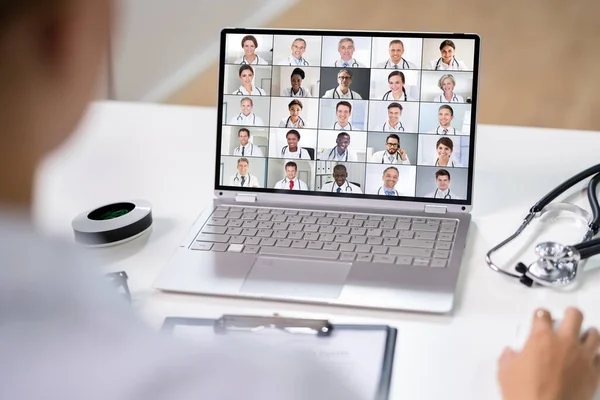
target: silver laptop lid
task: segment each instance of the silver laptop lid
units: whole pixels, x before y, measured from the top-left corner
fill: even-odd
[[[292,196],[329,203],[344,199],[341,204],[363,202],[389,205],[390,200],[397,207],[440,205],[455,211],[470,211],[472,202],[480,39],[477,34],[263,29],[226,28],[221,32],[221,39],[215,192],[221,196],[234,196],[243,193],[288,200]]]

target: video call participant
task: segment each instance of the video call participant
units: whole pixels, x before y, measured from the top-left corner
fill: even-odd
[[[258,95],[262,96],[266,95],[266,91],[264,89],[257,87],[253,85],[254,75],[254,69],[249,65],[242,65],[239,69],[239,76],[241,84],[237,90],[231,94],[238,95]]]
[[[289,117],[285,118],[280,121],[279,127],[292,128],[301,128],[305,127],[305,122],[300,116],[301,110],[302,112],[303,105],[301,101],[296,99],[294,99],[288,104],[288,108],[290,115]]]
[[[386,151],[380,151],[376,152],[370,157],[370,162],[385,164],[410,164],[410,161],[407,155],[405,150],[400,147],[400,139],[398,135],[394,134],[390,134],[386,139]]]
[[[462,135],[462,132],[458,130],[451,125],[454,115],[453,108],[448,105],[443,105],[439,107],[438,113],[438,117],[439,123],[438,127],[428,132],[440,135]]]
[[[305,78],[305,73],[303,69],[299,68],[294,68],[291,74],[290,79],[291,87],[284,88],[281,93],[281,96],[288,97],[311,97],[310,91],[306,88],[302,86],[302,83]]]
[[[240,145],[234,149],[232,156],[260,157],[264,157],[263,153],[260,147],[256,146],[252,143],[249,142],[250,136],[250,131],[246,128],[241,128],[238,132],[238,138]]]
[[[433,100],[434,102],[447,103],[464,103],[464,98],[461,96],[454,93],[454,89],[456,85],[456,82],[454,76],[450,74],[444,74],[438,81],[438,87],[442,90],[442,94],[435,96]]]
[[[333,174],[332,174],[334,181],[326,183],[320,190],[326,192],[343,193],[347,193],[362,194],[361,188],[347,180],[348,176],[347,170],[345,166],[341,164],[337,164],[333,169]]]
[[[453,142],[450,138],[446,137],[442,137],[437,141],[436,146],[437,158],[435,162],[434,166],[457,167],[463,166],[451,159],[453,151]]]
[[[336,140],[336,144],[333,148],[327,149],[323,151],[320,158],[321,160],[340,161],[344,162],[351,161],[358,161],[358,157],[355,152],[348,148],[350,144],[351,140],[350,134],[346,132],[340,132],[337,136]]]
[[[382,177],[383,185],[377,191],[377,195],[390,196],[399,196],[399,192],[395,189],[395,185],[398,183],[399,177],[399,170],[395,167],[389,167],[384,170]]]
[[[258,43],[256,38],[252,35],[247,35],[242,38],[241,43],[242,48],[244,51],[244,55],[234,63],[239,64],[247,64],[264,65],[268,65],[268,61],[261,59],[257,54],[256,56],[255,51],[258,47]]]
[[[292,129],[286,133],[286,138],[288,145],[283,147],[281,150],[280,155],[283,158],[294,158],[311,160],[309,152],[305,149],[301,148],[298,144],[300,140],[300,133],[296,130]]]
[[[338,84],[337,88],[330,89],[326,91],[322,98],[353,99],[362,99],[360,94],[350,89],[352,82],[353,75],[351,70],[347,69],[343,69],[338,72],[337,78]]]
[[[444,40],[439,46],[441,57],[435,60],[431,60],[429,65],[430,69],[437,70],[455,70],[460,71],[468,69],[464,62],[455,58],[454,54],[456,47],[452,40]]]
[[[390,41],[388,49],[390,58],[387,61],[377,64],[377,68],[392,69],[418,69],[418,67],[413,63],[404,59],[403,57],[404,51],[404,43],[400,40],[397,39]]]
[[[229,186],[240,187],[252,187],[257,188],[261,186],[257,177],[248,173],[249,164],[249,160],[246,158],[240,158],[237,162],[237,168],[238,172],[230,178]]]
[[[296,38],[293,42],[291,46],[291,54],[285,59],[280,61],[277,65],[302,66],[309,66],[310,64],[303,56],[307,46],[306,41],[302,38]]]
[[[400,120],[402,113],[403,108],[401,104],[394,102],[389,104],[387,108],[388,112],[388,120],[383,124],[382,129],[383,132],[404,132],[405,130]]]
[[[405,86],[405,76],[403,72],[399,71],[392,71],[388,76],[388,84],[390,90],[383,95],[382,100],[386,101],[390,100],[399,101],[416,101],[416,99],[409,97],[406,91]]]
[[[230,122],[231,125],[261,126],[265,126],[263,120],[252,112],[253,108],[253,101],[250,97],[245,97],[240,100],[241,108],[241,112],[237,116],[232,118]]]
[[[461,198],[453,193],[450,189],[450,185],[451,181],[450,173],[444,169],[440,169],[435,173],[436,183],[437,187],[434,192],[429,193],[425,197],[435,198],[442,199],[450,200],[451,199],[460,200]]]
[[[334,123],[333,128],[335,130],[340,130],[349,131],[353,130],[351,123],[349,121],[352,111],[352,106],[350,102],[344,101],[339,101],[336,106],[336,113],[337,121]]]
[[[338,44],[338,51],[340,55],[340,59],[336,60],[334,64],[335,67],[354,68],[359,67],[363,68],[367,66],[357,61],[353,56],[355,49],[354,42],[352,38],[342,38]]]
[[[303,181],[297,177],[297,170],[298,168],[296,163],[292,161],[285,163],[285,169],[286,177],[275,184],[274,189],[300,190],[308,190],[308,185]]]

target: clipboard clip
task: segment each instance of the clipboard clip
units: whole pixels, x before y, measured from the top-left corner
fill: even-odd
[[[255,316],[233,315],[224,315],[215,321],[214,328],[215,332],[222,334],[232,331],[237,331],[256,332],[268,329],[279,329],[289,333],[310,334],[318,336],[329,336],[334,326],[327,320],[312,319],[292,318],[285,318],[276,314],[273,316]]]

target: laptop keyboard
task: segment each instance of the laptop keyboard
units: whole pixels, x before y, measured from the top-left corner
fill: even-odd
[[[451,253],[458,221],[453,219],[435,218],[423,218],[328,212],[304,211],[284,209],[240,207],[218,207],[213,213],[196,238],[190,249],[200,251],[230,252],[281,256],[304,257],[329,260],[375,262],[382,263],[441,268],[446,267]]]

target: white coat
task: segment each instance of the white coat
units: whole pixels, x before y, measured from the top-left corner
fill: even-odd
[[[326,149],[321,153],[320,158],[321,160],[338,161],[358,161],[357,153],[347,147],[346,151],[340,156],[337,150],[337,146],[332,148]]]
[[[403,132],[406,130],[405,129],[400,121],[399,121],[397,125],[394,127],[389,124],[389,122],[385,122],[382,127],[382,131],[385,132]]]
[[[387,195],[386,195],[385,190],[387,190],[388,189],[383,186],[382,186],[377,190],[376,194],[379,195],[384,196],[389,196]],[[400,195],[397,189],[393,188],[394,194],[390,196],[400,196]]]
[[[453,58],[449,64],[445,64],[440,56],[440,58],[436,59],[430,61],[429,65],[429,69],[436,70],[448,70],[463,71],[468,70],[467,66],[463,61]]]
[[[394,156],[391,162],[389,159],[390,156],[386,149],[386,151],[379,151],[374,153],[370,158],[370,162],[374,162],[382,164],[395,164],[399,165],[403,164],[405,165],[410,164],[409,156],[406,156],[406,160],[402,160],[398,151]]]
[[[333,126],[334,131],[335,130],[351,131],[354,129],[349,121],[346,126],[342,127],[339,122],[336,121]]]
[[[291,87],[287,87],[282,90],[281,95],[281,96],[288,97],[312,97],[310,91],[304,87],[300,87],[298,93],[294,94]]]
[[[305,149],[302,148],[298,146],[298,150],[295,152],[290,152],[288,146],[284,146],[281,150],[279,156],[283,158],[287,158],[294,159],[294,158],[311,160],[309,152]]]
[[[434,129],[428,132],[428,133],[442,135],[467,135],[466,133],[464,134],[460,131],[453,127],[448,128],[446,133],[444,133],[444,128],[440,126],[439,126]]]
[[[243,157],[264,157],[264,155],[261,148],[251,143],[247,143],[245,147],[241,145],[235,148],[232,155],[234,156]],[[243,149],[243,155],[242,152],[242,147]]]
[[[258,126],[265,126],[265,125],[262,119],[253,113],[251,113],[247,116],[240,112],[237,116],[232,118],[230,122],[231,125],[242,125],[249,126],[247,125]]]
[[[398,62],[397,67],[396,67],[394,63],[391,59],[386,60],[385,62],[381,62],[377,64],[376,68],[391,69],[418,69],[417,65],[403,58],[402,57],[399,63]]]
[[[450,101],[446,100],[445,96],[442,94],[435,96],[433,99],[434,102],[443,103],[463,103],[465,102],[463,97],[454,93]]]
[[[413,98],[406,93],[406,92],[402,95],[401,95],[399,99],[394,99],[392,92],[389,90],[382,96],[382,100],[385,101],[392,101],[396,102],[405,101],[417,101],[417,99]]]
[[[346,181],[342,186],[338,186],[336,182],[334,181],[325,184],[321,189],[321,191],[326,192],[332,192],[337,193],[337,189],[339,188],[341,193],[362,194],[362,190],[357,186],[353,184],[346,180]]]
[[[256,95],[265,96],[267,92],[263,89],[255,86],[254,85],[252,91],[250,94],[242,85],[231,94],[236,95]]]
[[[361,95],[358,93],[349,89],[345,95],[338,86],[338,87],[326,91],[322,98],[346,99],[362,99]]]
[[[261,56],[256,55],[256,57],[254,61],[252,62],[251,63],[246,61],[245,56],[236,60],[235,63],[235,64],[239,64],[241,65],[245,64],[250,65],[269,65],[269,63],[265,60],[261,58],[259,57]]]
[[[298,59],[293,56],[294,55],[290,55],[285,59],[281,60],[276,64],[279,65],[300,66],[308,66],[311,64],[304,58]]]
[[[257,177],[248,173],[245,180],[244,181],[244,185],[242,186],[242,178],[240,174],[236,173],[235,175],[231,176],[229,182],[229,186],[239,187],[260,187],[260,183]]]
[[[296,177],[297,178],[291,179],[294,183],[293,188],[290,190],[308,190],[308,185],[303,181]],[[275,184],[273,188],[276,189],[285,189],[289,190],[290,184],[290,180],[286,177]]]
[[[425,197],[450,200],[450,199],[454,200],[458,200],[462,199],[449,189],[443,191],[439,189],[436,189],[435,191],[428,194]]]
[[[292,128],[301,128],[305,127],[305,122],[300,116],[296,123],[291,122],[291,117],[287,117],[287,118],[282,119],[279,124],[279,127]]]
[[[336,60],[334,64],[335,67],[351,68],[362,67],[360,68],[365,68],[366,66],[354,58],[353,58],[347,62],[341,59],[341,58],[337,60]]]

